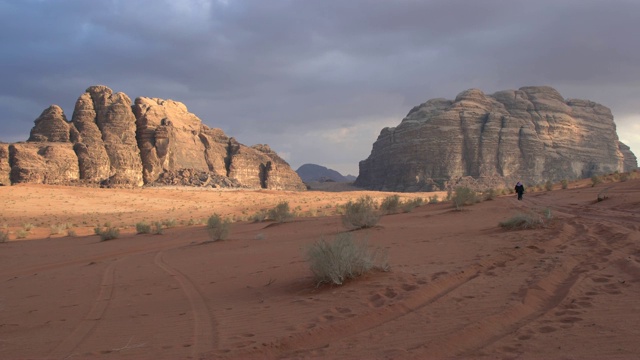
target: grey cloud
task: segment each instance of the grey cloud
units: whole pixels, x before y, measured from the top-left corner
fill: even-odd
[[[343,128],[379,127],[380,119],[394,119],[398,123],[411,107],[434,97],[451,97],[472,86],[488,92],[530,85],[552,85],[568,98],[588,98],[611,107],[617,118],[630,120],[635,113],[640,81],[640,48],[634,45],[640,29],[640,3],[634,1],[560,0],[524,1],[390,0],[241,0],[217,1],[191,0],[87,1],[83,0],[23,1],[0,0],[0,114],[0,140],[26,137],[34,119],[51,103],[62,105],[69,118],[76,98],[90,85],[103,84],[134,97],[143,96],[170,98],[183,102],[209,125],[218,127],[245,143],[270,143],[276,150],[289,153],[295,168],[308,158],[324,164],[336,164],[357,173],[357,161],[366,157],[380,127],[354,140],[335,144],[323,154],[309,134]],[[635,152],[640,152],[640,144],[630,144]]]

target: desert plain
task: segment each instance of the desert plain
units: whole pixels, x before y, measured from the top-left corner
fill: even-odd
[[[588,180],[571,183],[568,188],[526,193],[522,202],[509,194],[455,210],[450,201],[423,205],[411,211],[382,216],[374,228],[350,231],[351,235],[387,252],[390,271],[375,271],[340,285],[317,285],[309,268],[305,250],[321,239],[330,240],[347,229],[341,222],[340,205],[368,194],[379,201],[392,193],[357,191],[308,191],[304,192],[204,190],[172,188],[104,189],[26,184],[0,188],[0,230],[10,233],[8,242],[0,243],[0,359],[243,359],[247,358],[416,359],[470,358],[487,359],[635,359],[640,355],[640,179],[591,185]],[[286,200],[298,216],[283,223],[249,221],[251,215]],[[234,220],[227,240],[211,242],[205,226],[198,221],[215,213]],[[532,229],[506,230],[498,225],[519,213],[543,215],[544,226]],[[168,220],[173,224],[160,235],[136,234],[134,223]],[[121,228],[120,238],[103,242],[93,232],[94,225],[108,223]],[[401,199],[428,198],[432,193],[401,193]],[[75,236],[52,230],[56,224],[68,224]]]

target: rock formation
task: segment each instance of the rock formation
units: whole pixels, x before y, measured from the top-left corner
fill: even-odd
[[[347,177],[334,170],[330,169],[326,167],[314,164],[304,164],[297,169],[296,172],[304,182],[324,182],[328,181],[341,182],[349,182],[355,180]]]
[[[37,118],[27,143],[0,144],[0,184],[29,182],[51,184],[79,184],[124,187],[140,186],[144,184],[258,188],[292,190],[304,190],[305,186],[290,166],[266,145],[246,146],[227,136],[222,130],[207,128],[197,116],[188,111],[185,105],[175,101],[141,97],[136,99],[134,105],[125,93],[116,93],[104,86],[91,86],[77,100],[71,122],[67,120],[61,108],[55,105],[48,108]]]
[[[360,173],[354,185],[371,189],[395,191],[427,191],[441,189],[447,184],[466,177],[471,177],[488,186],[511,184],[519,180],[529,184],[566,179],[583,178],[596,174],[627,170],[638,166],[635,158],[624,144],[619,143],[611,110],[599,104],[583,100],[566,100],[551,87],[524,87],[517,90],[505,90],[488,96],[476,88],[459,93],[455,100],[433,99],[413,108],[397,127],[383,129],[374,144],[370,156],[360,163]]]

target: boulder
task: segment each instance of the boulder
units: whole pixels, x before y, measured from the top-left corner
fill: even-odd
[[[360,162],[360,173],[354,185],[370,189],[393,191],[422,191],[439,190],[461,178],[470,177],[494,187],[498,178],[506,186],[521,180],[528,184],[588,177],[592,175],[623,170],[625,161],[631,166],[635,162],[620,149],[612,114],[605,106],[587,100],[566,100],[553,88],[543,86],[501,91],[488,96],[476,88],[459,93],[455,100],[433,99],[413,108],[397,127],[382,129],[368,158]]]

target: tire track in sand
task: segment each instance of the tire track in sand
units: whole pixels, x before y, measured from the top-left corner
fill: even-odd
[[[85,316],[76,327],[69,336],[66,337],[49,355],[50,358],[65,358],[70,356],[73,352],[93,331],[105,312],[112,298],[115,280],[116,264],[122,260],[122,258],[115,260],[108,265],[103,274],[99,292],[90,311]]]
[[[171,276],[174,277],[187,297],[191,308],[193,312],[194,323],[193,342],[191,349],[192,356],[198,357],[202,354],[213,351],[217,343],[213,319],[203,296],[194,283],[185,275],[177,269],[172,267],[164,260],[162,250],[155,257],[155,264]]]

